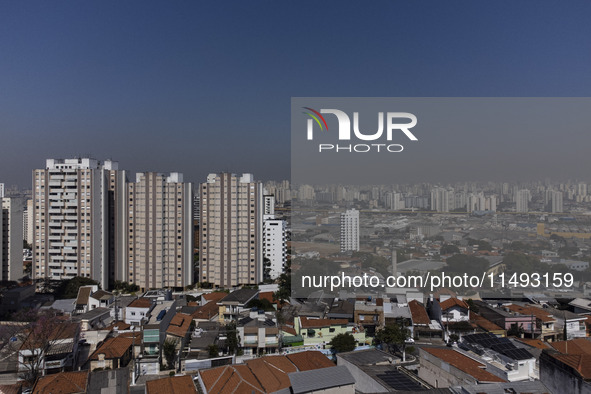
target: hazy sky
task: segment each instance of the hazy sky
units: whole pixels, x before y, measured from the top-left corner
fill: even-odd
[[[202,182],[206,173],[219,171],[252,172],[259,179],[289,178],[290,152],[290,97],[389,96],[591,96],[591,3],[586,1],[381,1],[237,1],[233,2],[163,1],[4,1],[0,2],[0,182],[29,186],[32,169],[43,167],[45,158],[92,156],[99,159],[112,158],[129,171],[181,171],[189,181]]]

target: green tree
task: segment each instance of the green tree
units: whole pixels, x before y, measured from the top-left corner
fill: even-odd
[[[290,299],[291,293],[291,262],[288,258],[284,272],[279,276],[278,281],[278,285],[279,289],[273,295],[273,301],[279,301],[280,304],[282,304]]]
[[[477,313],[479,312],[479,308],[474,302],[472,299],[468,299],[466,302],[469,306],[470,307],[470,311]]]
[[[169,369],[173,369],[174,367],[174,361],[176,356],[178,340],[174,339],[167,339],[164,343],[162,347],[162,350],[167,364],[167,368]]]
[[[335,336],[329,343],[333,351],[338,353],[343,352],[349,352],[354,350],[356,346],[356,341],[353,335],[349,333],[342,333]]]
[[[455,245],[451,244],[444,244],[440,249],[440,255],[444,255],[451,254],[460,253],[460,252],[459,248]]]
[[[62,281],[58,287],[55,292],[55,297],[59,299],[65,299],[76,298],[78,294],[78,291],[81,286],[94,285],[99,285],[99,283],[89,278],[76,276],[76,277],[66,280]]]
[[[231,354],[235,353],[239,346],[238,333],[236,327],[236,323],[234,322],[229,322],[226,327],[227,342],[228,349]]]
[[[216,344],[212,344],[210,345],[209,346],[209,356],[210,358],[214,358],[219,356],[219,349],[217,345]]]
[[[393,354],[393,348],[395,347],[402,348],[403,361],[405,361],[405,355],[406,341],[410,336],[410,332],[407,328],[403,327],[398,324],[389,324],[377,332],[374,341],[377,344],[383,344],[387,345],[389,352]]]

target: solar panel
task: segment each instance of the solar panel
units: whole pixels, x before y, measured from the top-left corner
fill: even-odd
[[[534,358],[531,353],[524,349],[519,348],[515,348],[515,349],[506,350],[502,352],[505,355],[515,360],[524,360]]]
[[[383,374],[375,375],[393,389],[401,391],[410,391],[414,392],[419,391],[423,391],[426,389],[409,377],[397,371],[388,371]]]

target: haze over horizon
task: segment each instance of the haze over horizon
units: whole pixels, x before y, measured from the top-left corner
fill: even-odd
[[[290,179],[290,101],[292,97],[555,97],[591,97],[591,27],[582,16],[591,13],[591,3],[582,2],[559,4],[547,1],[477,3],[466,1],[403,3],[380,1],[362,4],[342,1],[282,3],[271,2],[167,3],[154,1],[48,2],[0,2],[0,183],[30,188],[32,169],[44,167],[45,159],[91,156],[100,160],[111,158],[132,174],[139,171],[182,172],[189,182],[202,182],[208,173],[225,171],[253,173],[258,180]],[[569,166],[557,164],[566,178],[579,179],[586,176],[586,164],[577,166],[579,156],[560,151],[561,137],[559,131],[547,151],[569,158]],[[466,168],[441,161],[424,164],[424,168],[437,167],[436,179],[443,182],[474,177]],[[581,135],[576,144],[583,149],[591,143],[590,135]],[[523,162],[540,155],[539,150],[523,151]],[[480,174],[483,180],[500,178],[491,165],[490,172]],[[532,169],[532,177],[542,179],[547,176]],[[527,177],[527,172],[506,174],[515,177]],[[476,134],[473,143],[480,144],[483,137]]]

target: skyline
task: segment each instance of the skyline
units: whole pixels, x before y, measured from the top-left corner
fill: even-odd
[[[152,1],[84,3],[39,1],[27,3],[2,2],[0,10],[0,85],[0,182],[30,188],[32,169],[43,167],[44,159],[83,156],[116,160],[132,174],[139,171],[182,172],[192,182],[203,180],[208,173],[221,171],[250,172],[260,179],[290,179],[290,97],[317,97],[526,96],[591,96],[591,77],[587,72],[590,61],[591,28],[579,18],[591,11],[589,3],[568,3],[556,8],[554,2],[501,2],[475,5],[465,1],[413,4],[379,1],[359,7],[354,2],[299,2],[295,4],[260,3],[261,7],[231,1],[230,5],[185,3],[171,5]],[[583,135],[576,145],[587,147],[590,141]]]

